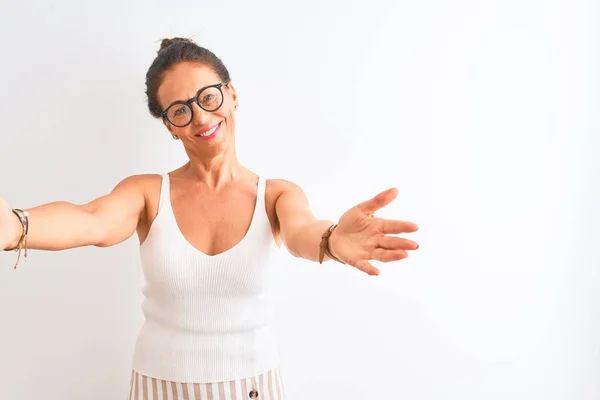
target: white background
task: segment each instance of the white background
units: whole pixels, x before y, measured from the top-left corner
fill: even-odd
[[[598,2],[569,0],[485,1],[276,1],[18,1],[2,0],[0,16],[1,57],[0,66],[0,194],[15,207],[25,208],[58,199],[81,204],[105,193],[128,174],[165,172],[186,162],[180,143],[172,140],[162,124],[149,116],[144,98],[144,76],[163,37],[188,36],[214,51],[227,64],[240,96],[237,139],[240,161],[260,174],[293,180],[305,188],[317,216],[334,220],[346,209],[393,185],[400,189],[399,198],[379,215],[415,221],[422,229],[412,236],[422,247],[407,260],[382,267],[382,275],[375,278],[332,262],[323,267],[283,255],[277,278],[277,328],[287,393],[293,399],[530,400],[583,400],[600,398],[600,183]],[[14,253],[0,253],[0,400],[66,399],[124,399],[128,391],[133,344],[142,320],[140,307],[142,278],[135,237],[111,249],[86,248],[56,253],[31,252],[28,263],[13,271]]]

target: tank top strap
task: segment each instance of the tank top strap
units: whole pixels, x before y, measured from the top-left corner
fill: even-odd
[[[159,198],[158,213],[166,207],[170,207],[170,178],[168,173],[165,173],[160,176],[162,176],[162,180],[160,194]]]
[[[257,196],[257,203],[256,205],[258,210],[263,211],[265,210],[265,205],[266,199],[265,201],[266,187],[266,179],[259,175],[258,181]]]
[[[266,179],[259,174],[257,186],[256,202],[252,220],[249,231],[256,232],[264,232],[264,227],[270,224],[266,210],[266,201],[265,197],[266,193]],[[247,236],[255,236],[255,234],[253,233]]]

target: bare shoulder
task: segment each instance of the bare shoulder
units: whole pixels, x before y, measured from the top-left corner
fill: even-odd
[[[155,191],[160,191],[161,181],[161,175],[157,174],[139,174],[128,176],[121,180],[113,189],[113,194],[128,194],[137,196],[142,195],[146,201],[150,199]]]
[[[155,176],[149,175],[134,175],[126,177],[120,181],[107,193],[81,206],[88,211],[95,212],[107,206],[115,204],[134,204],[132,205],[140,204],[143,206],[146,200],[147,194],[157,182],[160,182],[160,175]]]
[[[154,202],[158,203],[162,182],[162,176],[159,174],[136,174],[124,178],[117,186],[118,189],[120,187],[128,191],[132,190],[143,195],[147,206],[151,209]]]
[[[284,179],[267,179],[266,199],[274,211],[284,203],[304,207],[308,205],[308,200],[304,191],[297,183]]]
[[[289,180],[283,179],[267,179],[267,192],[270,191],[274,199],[278,199],[282,194],[295,194],[305,197],[304,191],[299,185]],[[266,195],[269,196],[269,194]]]
[[[142,190],[150,186],[160,185],[162,180],[161,175],[157,174],[137,174],[135,175],[131,175],[121,180],[117,185],[117,187],[134,188]]]
[[[143,202],[143,206],[146,210],[146,214],[154,209],[159,200],[162,178],[160,174],[135,174],[127,177],[123,179],[116,185],[111,194],[111,196],[116,196],[125,198],[136,199],[136,198]]]

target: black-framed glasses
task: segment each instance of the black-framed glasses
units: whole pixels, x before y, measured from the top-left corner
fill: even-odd
[[[184,127],[190,124],[193,119],[193,110],[192,103],[195,102],[199,107],[208,112],[213,112],[217,110],[222,106],[224,99],[222,88],[223,86],[227,86],[227,83],[220,83],[204,87],[199,90],[196,96],[186,101],[177,101],[169,105],[166,110],[161,113],[162,117],[167,119],[168,122],[177,127]]]

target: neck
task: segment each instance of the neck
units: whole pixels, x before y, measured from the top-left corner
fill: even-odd
[[[218,189],[226,185],[232,181],[244,178],[246,170],[239,162],[233,149],[228,149],[214,158],[205,158],[191,155],[188,163],[182,167],[181,171],[190,179],[201,181],[209,187],[213,189]]]

